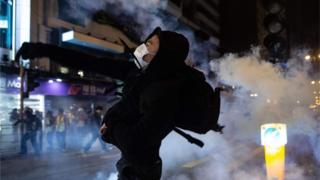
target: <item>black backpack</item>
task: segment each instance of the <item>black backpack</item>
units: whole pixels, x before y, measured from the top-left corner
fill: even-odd
[[[213,89],[210,84],[206,83],[205,77],[203,73],[193,68],[190,67],[186,68],[187,72],[182,76],[186,76],[182,85],[179,98],[180,98],[180,104],[179,108],[178,117],[176,120],[176,127],[191,131],[200,134],[204,134],[211,130],[222,133],[223,126],[219,126],[218,122],[220,111],[220,88]],[[186,134],[180,134],[184,132],[176,128],[174,130],[178,133],[187,138],[191,143],[195,143],[199,145],[198,142],[193,142],[198,140],[196,139],[190,140],[192,137]]]

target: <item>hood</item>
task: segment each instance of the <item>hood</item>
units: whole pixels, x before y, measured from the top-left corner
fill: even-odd
[[[169,31],[162,31],[161,28],[157,27],[147,38],[145,42],[154,35],[158,35],[160,44],[159,45],[159,49],[153,60],[151,62],[146,70],[146,73],[158,75],[157,74],[169,73],[175,71],[180,68],[186,65],[185,64],[184,62],[188,55],[189,51],[189,43],[186,37],[181,34],[175,32]]]

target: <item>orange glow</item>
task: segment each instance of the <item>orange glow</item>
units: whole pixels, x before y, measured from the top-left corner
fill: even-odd
[[[265,148],[265,157],[267,176],[267,180],[284,180],[285,164],[285,147],[284,145],[279,147],[264,146]]]

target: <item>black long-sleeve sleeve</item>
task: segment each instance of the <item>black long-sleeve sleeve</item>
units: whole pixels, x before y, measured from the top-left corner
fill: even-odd
[[[108,124],[106,124],[108,128],[111,143],[115,144],[123,153],[136,151],[136,148],[152,146],[156,144],[160,144],[162,139],[166,137],[167,134],[171,132],[174,127],[174,120],[176,116],[176,110],[178,101],[178,97],[174,91],[174,86],[169,86],[165,87],[160,84],[148,88],[150,89],[143,93],[144,98],[141,99],[140,107],[143,115],[138,122],[132,125],[128,125],[123,121],[119,121]]]
[[[16,121],[15,121],[13,125],[16,126],[21,123],[23,123],[23,120],[19,119]]]
[[[123,58],[107,57],[108,56],[103,57],[99,57],[81,52],[70,49],[64,48],[49,44],[43,44],[39,43],[41,46],[41,53],[43,57],[49,57],[52,61],[56,62],[61,65],[75,69],[81,69],[81,70],[93,72],[104,75],[121,80],[125,79],[128,73],[132,68],[136,68],[133,62],[130,62]]]

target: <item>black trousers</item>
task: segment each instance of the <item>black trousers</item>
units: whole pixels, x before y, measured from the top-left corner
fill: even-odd
[[[118,172],[118,180],[160,180],[162,171],[162,162],[160,158],[155,162],[147,166],[140,166],[134,165],[132,164],[122,157],[117,163],[116,165]]]
[[[34,149],[36,154],[39,154],[40,153],[39,148],[36,137],[36,132],[32,131],[29,131],[27,132],[22,135],[21,141],[20,152],[22,154],[27,154],[27,142],[29,139]]]

